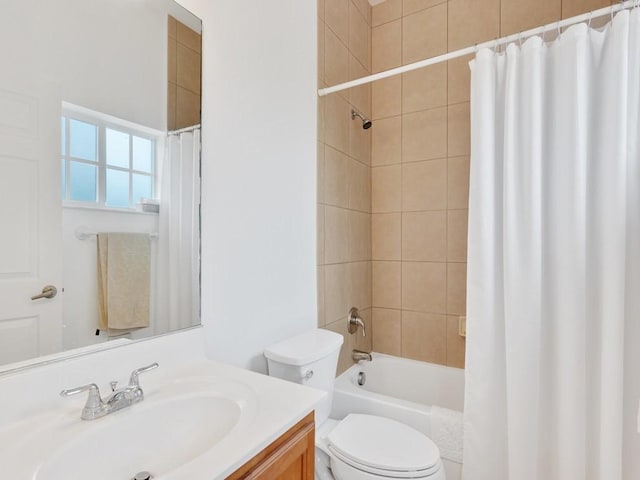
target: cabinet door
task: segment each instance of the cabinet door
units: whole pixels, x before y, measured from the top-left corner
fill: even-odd
[[[227,480],[314,480],[315,444],[315,434],[313,412],[242,467],[231,475]]]

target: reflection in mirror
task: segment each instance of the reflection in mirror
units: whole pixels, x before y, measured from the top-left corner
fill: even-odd
[[[199,251],[201,47],[201,21],[172,0],[104,0],[96,3],[83,0],[5,0],[0,7],[0,38],[7,47],[0,84],[0,324],[0,366],[114,340],[115,345],[199,324]]]

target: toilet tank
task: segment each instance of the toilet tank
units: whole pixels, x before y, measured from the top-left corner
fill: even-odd
[[[327,419],[331,408],[333,389],[339,353],[343,340],[342,335],[323,329],[315,329],[285,340],[266,348],[264,354],[267,359],[269,375],[275,377],[327,391],[327,395],[316,410],[316,422],[319,426]]]

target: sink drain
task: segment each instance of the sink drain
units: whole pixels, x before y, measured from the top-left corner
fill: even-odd
[[[138,473],[131,479],[134,480],[152,480],[153,476],[147,471],[142,471]]]

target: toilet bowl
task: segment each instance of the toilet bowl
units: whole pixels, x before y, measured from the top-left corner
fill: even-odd
[[[341,421],[328,419],[320,426],[321,438],[316,437],[316,449],[325,453],[329,459],[331,471],[337,480],[372,480],[384,478],[444,480],[445,476],[437,446],[427,437],[418,431],[399,422],[379,416],[358,414],[350,414]],[[328,428],[323,427],[330,421]]]
[[[269,375],[325,390],[328,394],[316,409],[316,480],[356,480],[413,479],[446,480],[438,448],[433,441],[420,432],[404,424],[384,417],[351,413],[341,420],[329,419],[334,381],[339,351],[344,338],[340,335],[327,330],[316,329],[286,340],[265,349],[269,370]]]

